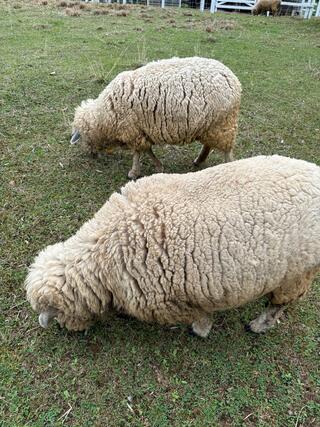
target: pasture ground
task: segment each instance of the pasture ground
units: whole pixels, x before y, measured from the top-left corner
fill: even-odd
[[[187,9],[166,9],[89,5],[64,2],[0,0],[0,252],[0,427],[29,426],[199,426],[320,426],[320,349],[320,292],[319,279],[304,301],[290,308],[277,328],[262,336],[247,335],[242,326],[262,310],[264,301],[259,301],[243,308],[218,314],[214,329],[206,341],[188,335],[185,327],[169,328],[116,318],[92,328],[87,336],[80,333],[69,333],[54,326],[46,331],[39,328],[37,318],[26,302],[23,287],[26,269],[38,251],[47,245],[69,237],[102,205],[109,195],[127,182],[126,175],[131,163],[131,153],[118,151],[101,159],[91,159],[80,148],[69,146],[70,126],[75,106],[83,99],[96,96],[117,73],[159,58],[200,55],[220,59],[237,74],[244,88],[236,153],[237,158],[276,153],[300,158],[320,164],[320,19],[305,20],[285,17],[268,18],[234,14],[209,14]],[[192,161],[200,147],[195,146],[156,149],[168,173],[192,171]],[[212,154],[207,164],[214,165],[222,161],[220,154]],[[144,173],[151,174],[153,170],[149,160],[144,159]]]

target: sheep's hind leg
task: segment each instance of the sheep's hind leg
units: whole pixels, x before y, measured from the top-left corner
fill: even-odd
[[[251,332],[258,333],[264,333],[275,325],[278,320],[282,315],[287,305],[270,305],[266,310],[255,319],[251,321],[247,326],[246,324],[246,330]]]
[[[205,338],[207,337],[212,327],[213,321],[206,316],[204,316],[194,321],[191,326],[191,330],[192,334]]]
[[[141,166],[140,161],[141,153],[137,151],[134,151],[133,158],[133,162],[132,167],[128,174],[128,178],[134,180],[140,177],[141,175]]]
[[[207,146],[208,145],[203,145],[203,146],[198,156],[193,162],[194,166],[198,166],[206,160],[211,150],[211,147]]]
[[[224,155],[225,158],[225,162],[230,162],[234,160],[233,154],[233,150],[231,148],[230,150],[225,152]]]
[[[156,172],[161,173],[162,173],[164,169],[162,164],[160,160],[157,158],[153,152],[151,147],[147,150],[147,154],[149,155],[153,162],[155,166],[156,170]]]

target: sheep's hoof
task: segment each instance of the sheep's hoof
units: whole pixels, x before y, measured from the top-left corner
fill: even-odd
[[[163,173],[164,172],[164,168],[162,165],[158,167],[156,167],[155,171],[156,169],[156,173]]]
[[[130,170],[128,174],[128,178],[131,180],[137,180],[141,175],[134,172]]]
[[[194,332],[194,331],[191,326],[189,327],[188,328],[188,333],[190,336],[200,338],[200,336]]]
[[[208,317],[204,316],[193,322],[191,326],[194,333],[195,334],[200,337],[202,338],[206,338],[208,335],[212,327],[212,322]]]

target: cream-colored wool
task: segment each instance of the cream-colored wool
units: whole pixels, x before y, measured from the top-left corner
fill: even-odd
[[[262,13],[268,12],[272,12],[273,16],[277,15],[279,13],[281,4],[281,0],[258,0],[254,7],[253,6],[252,12],[254,15],[258,15]]]
[[[26,282],[27,298],[36,312],[40,313],[40,322],[44,327],[55,316],[61,325],[74,330],[82,330],[114,308],[142,320],[166,324],[191,323],[195,332],[205,337],[211,328],[210,316],[213,312],[241,306],[268,293],[274,304],[286,304],[295,300],[305,293],[320,268],[320,168],[308,162],[276,156],[261,156],[225,164],[188,174],[159,174],[127,184],[120,193],[114,193],[92,219],[83,225],[77,233],[65,242],[48,247],[38,255],[30,269]],[[251,329],[261,333],[261,325],[253,324]],[[276,320],[276,312],[273,307],[269,314]]]
[[[190,58],[175,58],[153,62],[135,70],[120,73],[104,90],[97,99],[84,101],[76,110],[73,125],[73,135],[77,134],[89,147],[93,154],[114,146],[129,147],[134,153],[133,167],[129,173],[130,179],[140,176],[140,154],[146,152],[150,155],[158,171],[162,171],[162,165],[152,152],[152,145],[182,145],[191,143],[196,140],[203,144],[203,148],[195,163],[197,165],[204,161],[213,147],[224,152],[226,161],[232,160],[232,151],[236,138],[241,91],[240,82],[231,70],[216,60],[196,57]]]

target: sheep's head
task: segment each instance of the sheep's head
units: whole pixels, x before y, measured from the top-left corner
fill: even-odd
[[[104,117],[100,118],[101,112],[96,105],[97,100],[89,99],[82,102],[81,105],[76,108],[74,119],[72,126],[72,133],[70,141],[72,145],[81,143],[88,148],[92,155],[95,155],[99,152],[106,152],[108,153],[112,151],[112,146],[118,144],[114,144],[114,141],[110,140],[110,135],[112,131],[112,125],[106,122],[106,119],[109,115],[103,110]]]
[[[251,11],[253,15],[258,15],[258,11],[257,7],[253,7]]]
[[[84,330],[88,328],[93,321],[93,317],[77,293],[76,289],[72,288],[67,280],[65,256],[64,251],[64,243],[60,243],[48,247],[38,255],[30,268],[25,283],[27,298],[33,308],[39,315],[39,323],[42,327],[47,328],[53,319],[57,320],[61,327],[65,327],[70,330]]]
[[[95,121],[95,102],[92,98],[82,102],[81,105],[76,108],[75,113],[74,119],[72,127],[72,134],[70,142],[72,145],[75,144],[82,143],[90,148],[94,142],[96,130]]]

